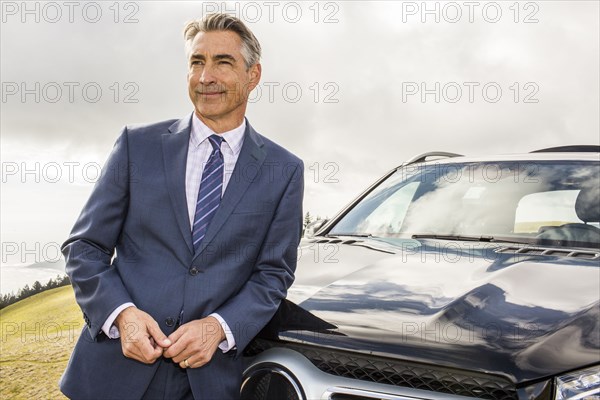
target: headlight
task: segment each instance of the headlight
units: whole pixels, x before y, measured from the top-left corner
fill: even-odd
[[[555,400],[598,400],[600,397],[600,366],[595,366],[590,368],[573,372],[557,377],[555,381],[556,387],[556,393]]]

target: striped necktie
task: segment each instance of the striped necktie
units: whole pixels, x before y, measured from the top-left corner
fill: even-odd
[[[222,192],[224,163],[222,154],[220,148],[223,138],[217,135],[212,135],[208,138],[213,148],[213,150],[204,168],[198,194],[192,232],[193,243],[195,251],[198,251],[200,244],[206,233],[209,225],[220,204]]]

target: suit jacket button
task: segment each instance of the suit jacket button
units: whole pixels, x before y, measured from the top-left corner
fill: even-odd
[[[196,267],[192,267],[189,271],[190,275],[195,276],[199,273],[199,271]]]
[[[165,323],[167,327],[173,327],[175,323],[175,322],[174,318],[170,317],[168,317],[167,319],[166,317]]]

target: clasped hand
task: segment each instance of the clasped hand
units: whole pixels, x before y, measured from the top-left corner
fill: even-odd
[[[197,368],[209,362],[217,349],[220,342],[225,341],[225,334],[218,320],[210,316],[202,319],[191,321],[178,327],[168,338],[161,330],[157,322],[147,313],[134,307],[129,307],[122,311],[115,320],[115,325],[119,331],[121,339],[122,351],[125,356],[147,364],[152,364],[161,356],[171,359],[183,368]]]

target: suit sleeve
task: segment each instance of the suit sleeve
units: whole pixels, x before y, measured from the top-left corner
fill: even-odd
[[[276,208],[273,219],[262,245],[251,276],[239,292],[215,312],[221,316],[227,323],[233,334],[237,348],[237,356],[241,355],[242,351],[272,317],[293,282],[297,259],[297,251],[302,231],[302,209],[304,182],[303,171],[303,163],[299,161]]]
[[[89,198],[75,224],[69,237],[61,248],[66,261],[66,271],[71,280],[77,302],[81,308],[91,337],[95,340],[108,316],[120,305],[132,301],[115,267],[111,262],[127,213],[129,201],[129,182],[130,168],[128,158],[127,128],[125,128],[116,143]]]

